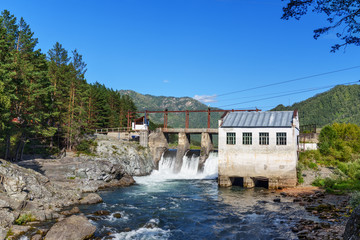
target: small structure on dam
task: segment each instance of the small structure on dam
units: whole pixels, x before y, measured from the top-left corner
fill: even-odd
[[[219,172],[219,185],[226,187],[233,185],[241,185],[245,187],[263,186],[271,189],[275,189],[281,187],[294,187],[297,182],[296,168],[298,157],[298,152],[299,120],[297,111],[269,111],[265,112],[228,112],[220,122],[219,131],[219,164],[218,168]]]

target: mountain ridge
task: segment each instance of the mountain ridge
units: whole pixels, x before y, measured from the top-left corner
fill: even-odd
[[[120,95],[126,95],[130,96],[137,107],[138,111],[153,110],[157,110],[162,111],[166,109],[175,111],[188,110],[207,110],[208,106],[204,104],[197,100],[190,97],[178,97],[156,96],[148,94],[143,94],[136,92],[132,90],[119,90]],[[189,128],[203,128],[207,127],[207,113],[190,113],[189,118]],[[185,113],[168,113],[168,125],[172,127],[185,128]],[[159,124],[163,123],[163,119],[164,115],[159,113],[149,115],[150,120],[155,123]],[[218,124],[218,120],[222,114],[219,113],[211,113],[211,127],[216,128]]]
[[[314,96],[300,102],[295,103],[290,106],[285,106],[280,104],[270,111],[277,111],[292,110],[299,109],[300,125],[315,124],[320,127],[336,122],[343,123],[352,123],[360,125],[360,85],[356,84],[351,85],[338,85],[327,91],[314,95]]]

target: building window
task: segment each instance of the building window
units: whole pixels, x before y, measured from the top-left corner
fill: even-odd
[[[259,133],[259,145],[269,145],[269,133]]]
[[[276,144],[279,145],[285,145],[287,144],[286,137],[286,133],[282,132],[280,133],[276,133]]]
[[[243,145],[252,145],[252,133],[244,132],[243,135]]]
[[[236,143],[236,134],[232,132],[228,132],[227,135],[227,144],[231,145],[235,145]]]

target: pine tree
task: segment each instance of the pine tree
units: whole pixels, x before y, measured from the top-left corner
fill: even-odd
[[[46,137],[53,134],[53,129],[49,128],[47,124],[48,114],[47,104],[50,100],[49,98],[50,85],[46,78],[47,66],[46,58],[39,50],[35,50],[38,40],[32,36],[35,35],[22,17],[17,25],[16,18],[7,11],[3,11],[2,16],[3,26],[6,31],[6,38],[9,48],[8,58],[5,60],[6,70],[9,74],[5,79],[5,91],[9,94],[11,102],[8,121],[5,125],[6,137],[6,143],[5,158],[11,158],[15,160],[21,159],[25,144],[30,135],[37,136]],[[19,133],[19,137],[12,157],[10,157],[10,135],[13,133]]]

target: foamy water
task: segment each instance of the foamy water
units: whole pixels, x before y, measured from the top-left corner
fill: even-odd
[[[218,176],[218,156],[216,152],[210,152],[209,156],[204,165],[204,168],[202,172],[198,172],[198,168],[199,162],[200,157],[194,154],[190,156],[185,155],[183,158],[183,163],[181,169],[179,173],[175,173],[175,161],[174,157],[165,157],[163,155],[159,163],[159,170],[154,170],[149,176],[139,177],[134,177],[135,181],[139,184],[153,184],[156,182],[160,182],[168,180],[183,179],[216,179]]]

